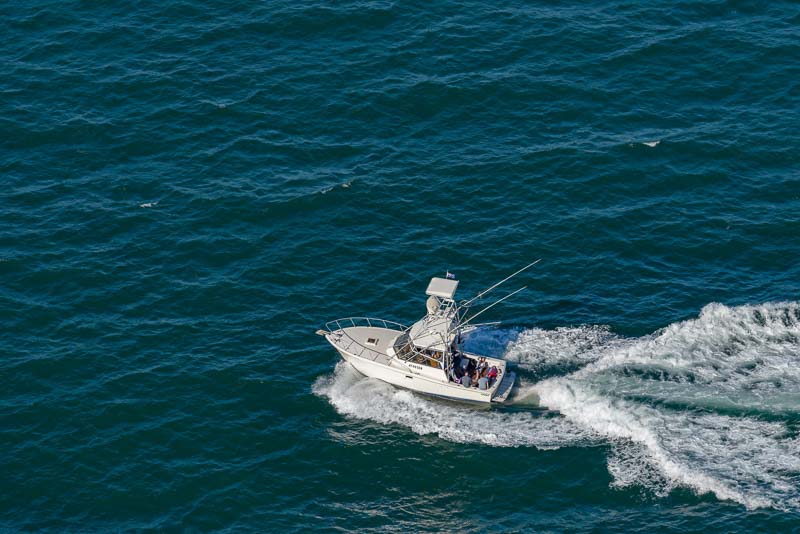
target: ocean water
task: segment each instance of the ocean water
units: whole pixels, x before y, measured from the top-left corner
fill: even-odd
[[[0,5],[0,335],[0,531],[366,531],[707,532],[798,531],[800,513],[800,6],[789,2],[710,1],[492,2],[68,2],[11,0]],[[409,323],[423,314],[426,282],[450,270],[460,279],[459,296],[468,297],[538,257],[543,261],[513,283],[529,289],[483,315],[502,324],[477,330],[466,340],[470,348],[507,359],[521,377],[511,405],[484,409],[437,401],[359,376],[314,331],[330,319],[363,314]]]

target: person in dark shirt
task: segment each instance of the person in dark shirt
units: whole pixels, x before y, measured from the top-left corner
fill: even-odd
[[[458,368],[454,366],[451,366],[449,370],[449,376],[450,380],[457,383],[460,381],[460,377],[458,374]]]
[[[475,361],[471,358],[467,358],[468,365],[467,366],[467,373],[471,376],[474,374],[476,367]]]

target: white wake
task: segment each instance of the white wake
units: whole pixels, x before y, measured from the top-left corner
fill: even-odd
[[[329,399],[335,409],[346,416],[402,425],[419,434],[434,434],[444,439],[498,446],[531,446],[544,449],[606,442],[613,444],[607,467],[616,487],[640,485],[663,496],[676,487],[690,488],[699,494],[711,492],[719,498],[733,500],[748,508],[769,507],[785,510],[800,510],[800,439],[797,428],[800,411],[800,306],[796,303],[772,303],[756,306],[727,307],[719,304],[706,305],[697,319],[676,323],[649,336],[634,339],[616,336],[604,327],[588,327],[477,332],[467,341],[474,349],[502,355],[521,369],[524,376],[516,399],[538,398],[539,404],[561,415],[527,410],[478,410],[435,401],[361,376],[341,362],[333,375],[317,380],[314,392]]]

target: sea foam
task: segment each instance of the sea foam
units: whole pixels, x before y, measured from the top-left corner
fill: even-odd
[[[666,495],[675,487],[689,488],[699,494],[712,493],[718,498],[738,502],[749,509],[763,507],[800,510],[800,439],[788,420],[800,414],[800,308],[797,303],[771,303],[755,306],[728,307],[720,304],[707,304],[696,319],[679,322],[642,338],[621,338],[602,326],[475,333],[468,341],[472,349],[495,352],[499,341],[505,343],[504,357],[523,371],[518,401],[536,397],[540,405],[560,413],[560,417],[538,411],[479,410],[438,402],[360,375],[341,362],[332,375],[318,380],[313,391],[329,399],[338,412],[352,417],[402,425],[419,434],[434,434],[448,440],[498,446],[530,446],[544,449],[607,442],[612,446],[607,462],[614,487],[642,486],[657,495]],[[528,375],[550,376],[537,381]]]

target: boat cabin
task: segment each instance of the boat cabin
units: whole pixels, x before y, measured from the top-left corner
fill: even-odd
[[[426,303],[427,314],[396,339],[393,346],[395,355],[418,371],[432,377],[447,381],[448,377],[446,371],[451,368],[453,356],[460,352],[458,331],[459,321],[457,306],[454,297],[458,284],[457,280],[433,277],[430,282],[426,291],[428,298]]]

